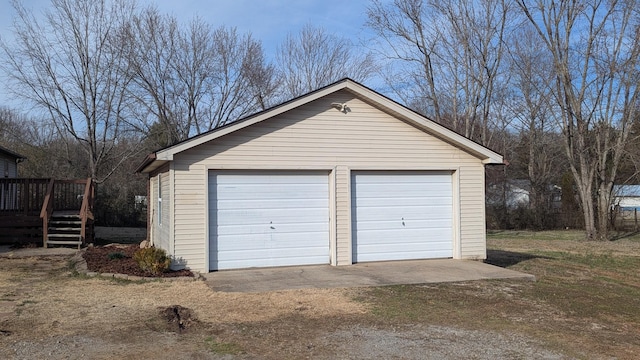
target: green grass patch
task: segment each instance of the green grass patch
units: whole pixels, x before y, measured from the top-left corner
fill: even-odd
[[[508,239],[551,240],[567,240],[578,241],[586,239],[584,231],[572,230],[561,230],[539,231],[524,231],[502,230],[487,231],[487,239]]]
[[[232,343],[223,342],[219,342],[210,337],[205,340],[205,342],[207,347],[210,352],[221,355],[238,355],[243,353],[243,349],[239,345]]]

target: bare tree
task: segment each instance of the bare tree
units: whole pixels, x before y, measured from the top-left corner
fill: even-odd
[[[376,32],[379,42],[376,46],[383,57],[391,61],[393,70],[385,75],[388,83],[401,99],[415,109],[431,117],[436,121],[450,126],[459,132],[486,145],[491,144],[492,129],[502,130],[505,126],[504,118],[495,115],[503,111],[495,106],[501,106],[500,99],[504,97],[508,81],[503,62],[506,27],[512,11],[510,3],[505,0],[490,0],[478,2],[458,0],[396,0],[391,4],[374,0],[368,11],[368,26]]]
[[[289,33],[284,41],[277,51],[276,57],[279,68],[279,77],[282,87],[283,97],[289,98],[298,96],[346,77],[362,82],[367,80],[377,70],[373,57],[370,53],[355,50],[354,45],[349,39],[339,37],[331,34],[322,28],[307,24],[301,30],[299,34]]]
[[[147,8],[133,18],[131,24],[126,24],[122,31],[123,42],[129,46],[127,57],[129,61],[123,64],[123,71],[129,71],[132,81],[128,89],[129,94],[135,101],[133,107],[137,118],[145,120],[140,125],[143,132],[150,133],[152,124],[157,123],[163,136],[162,141],[155,145],[163,147],[187,138],[193,125],[193,116],[185,116],[187,112],[184,106],[180,106],[179,97],[181,92],[188,92],[193,98],[199,89],[187,89],[175,75],[179,54],[178,44],[180,40],[179,27],[177,20],[173,17],[160,14],[155,8]]]
[[[123,120],[127,117],[127,94],[125,90],[131,79],[120,70],[126,60],[122,53],[125,47],[118,43],[117,30],[129,21],[135,5],[130,1],[80,0],[52,0],[50,9],[46,10],[44,20],[38,19],[18,1],[12,2],[17,14],[14,24],[15,44],[2,42],[0,46],[4,53],[4,66],[14,93],[48,115],[63,139],[79,144],[86,156],[88,167],[86,175],[101,183],[132,153],[128,152],[118,154],[118,162],[113,166],[103,167],[106,158],[112,156],[118,139],[127,129]]]
[[[273,80],[274,70],[272,66],[266,63],[261,43],[253,38],[250,34],[240,36],[235,28],[220,27],[213,32],[213,48],[215,55],[212,59],[212,73],[208,83],[207,93],[209,97],[207,111],[207,121],[198,123],[198,128],[200,132],[208,130],[230,123],[246,115],[265,108],[270,105],[275,85]]]
[[[160,14],[154,7],[143,10],[125,30],[123,37],[130,38],[130,56],[131,62],[128,66],[133,80],[130,93],[136,100],[139,117],[146,119],[144,132],[159,131],[165,135],[154,138],[163,139],[159,146],[166,146],[233,121],[249,113],[268,106],[273,88],[273,69],[265,61],[260,43],[248,35],[240,36],[236,30],[223,27],[215,30],[197,17],[186,27],[181,26],[174,17]]]
[[[439,90],[437,84],[439,80],[437,71],[438,47],[442,39],[442,33],[438,30],[441,25],[433,15],[433,8],[421,0],[397,0],[392,4],[388,5],[378,0],[374,0],[367,11],[368,20],[366,25],[374,30],[378,38],[376,45],[378,54],[391,61],[390,65],[384,68],[382,74],[389,86],[404,102],[419,111],[430,116],[437,122],[442,123],[443,119]]]
[[[543,42],[552,59],[554,73],[553,92],[557,103],[561,110],[559,115],[565,150],[581,202],[585,222],[586,238],[591,239],[606,239],[608,235],[612,187],[628,141],[632,122],[636,118],[639,90],[640,41],[639,2],[634,0],[623,1],[537,0],[533,1],[517,0],[519,5]]]
[[[552,185],[559,183],[560,176],[564,171],[560,165],[567,165],[563,161],[563,150],[558,144],[559,136],[556,130],[555,116],[557,107],[554,103],[551,85],[554,79],[552,59],[544,49],[544,45],[530,26],[523,26],[518,32],[518,36],[511,37],[508,49],[509,70],[511,74],[511,85],[513,94],[509,97],[510,109],[515,120],[511,125],[521,133],[521,145],[526,151],[522,151],[520,160],[526,169],[526,178],[530,181],[531,187],[529,194],[529,209],[532,213],[535,227],[541,229],[544,225],[546,216],[550,216],[551,205],[550,201]]]

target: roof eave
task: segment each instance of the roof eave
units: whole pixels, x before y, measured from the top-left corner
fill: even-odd
[[[153,170],[154,169],[148,169],[151,164],[156,160],[156,153],[149,153],[145,158],[141,164],[136,168],[135,173],[147,173]]]
[[[16,163],[22,162],[23,161],[27,159],[26,157],[22,155],[0,146],[0,152],[4,153],[16,159]]]

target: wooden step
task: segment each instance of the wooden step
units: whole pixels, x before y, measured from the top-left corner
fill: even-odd
[[[77,245],[78,249],[80,249],[82,244],[82,241],[73,241],[55,240],[48,240],[45,245],[45,249],[48,245]]]
[[[81,220],[50,220],[49,223],[49,225],[80,225],[82,224]]]
[[[47,234],[47,237],[50,238],[79,238],[81,241],[81,235],[79,234],[70,234],[58,233],[55,233],[51,234]]]
[[[74,245],[80,248],[84,242],[82,235],[82,221],[78,210],[65,210],[63,211],[53,211],[49,219],[48,228],[47,226],[48,232],[45,246],[50,245]]]

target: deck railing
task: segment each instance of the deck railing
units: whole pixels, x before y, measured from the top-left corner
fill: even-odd
[[[94,184],[91,178],[89,178],[85,181],[85,185],[80,212],[81,222],[81,236],[84,243],[86,236],[86,225],[89,220],[94,220],[93,209],[93,205],[95,194],[94,188]]]
[[[54,197],[54,190],[55,180],[51,179],[47,187],[46,195],[42,204],[42,208],[40,213],[40,217],[42,220],[43,228],[42,226],[43,240],[44,245],[48,237],[48,228],[49,220],[53,211]]]
[[[0,178],[0,216],[5,215],[33,215],[37,216],[41,209],[50,179],[26,178]]]

